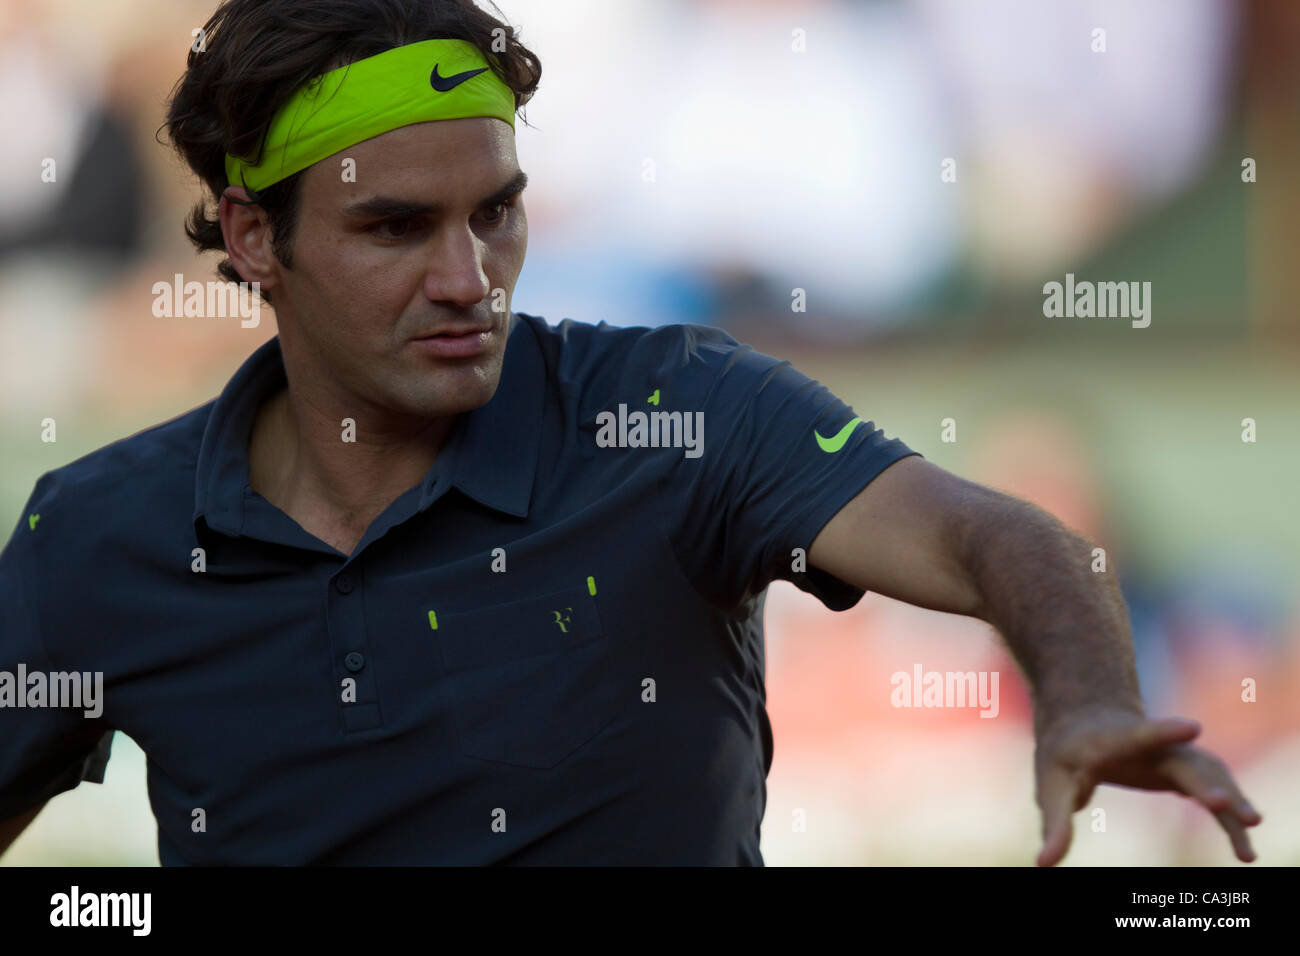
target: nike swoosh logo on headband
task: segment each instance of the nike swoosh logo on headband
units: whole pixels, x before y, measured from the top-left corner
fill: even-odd
[[[467,71],[449,76],[439,76],[438,67],[436,63],[431,75],[430,82],[433,89],[440,92],[448,92],[465,81],[481,73],[486,72],[487,68],[483,68]]]

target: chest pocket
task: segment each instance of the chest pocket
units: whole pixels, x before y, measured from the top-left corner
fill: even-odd
[[[617,715],[620,682],[611,669],[610,642],[602,632],[596,599],[582,586],[544,596],[439,617],[434,635],[449,677],[445,684],[462,751],[471,757],[531,768],[552,768],[601,732]]]

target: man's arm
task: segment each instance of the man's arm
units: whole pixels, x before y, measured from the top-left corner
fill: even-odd
[[[1107,782],[1150,789],[1174,789],[1199,799],[1220,821],[1242,860],[1255,858],[1243,827],[1260,822],[1219,759],[1186,743],[1200,731],[1193,721],[1148,721],[1142,707],[1127,612],[1112,570],[1092,573],[1092,545],[1035,506],[958,477],[915,455],[887,467],[827,524],[809,549],[809,563],[853,585],[923,607],[977,617],[997,628],[1028,679],[1034,702],[1038,800],[1044,815],[1044,848],[1038,861],[1049,866],[1064,856],[1070,840],[1069,814],[1085,805],[1096,783]]]
[[[31,823],[44,807],[43,803],[33,809],[15,817],[0,822],[0,856],[1,858],[11,845]]]
[[[1000,632],[1028,678],[1034,695],[1036,728],[1043,730],[1058,717],[1088,706],[1114,706],[1143,714],[1126,608],[1112,573],[1092,573],[1092,545],[1038,507],[959,477],[915,455],[898,461],[880,474],[828,523],[809,550],[810,563],[856,586],[924,607],[976,617],[991,624]]]

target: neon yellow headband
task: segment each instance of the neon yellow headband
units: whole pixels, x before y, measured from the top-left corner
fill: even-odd
[[[400,127],[421,122],[474,117],[497,117],[514,127],[515,95],[492,70],[478,48],[465,40],[432,39],[398,47],[329,72],[298,89],[292,98],[277,112],[268,128],[260,164],[226,154],[225,167],[229,183],[259,191],[352,145]]]

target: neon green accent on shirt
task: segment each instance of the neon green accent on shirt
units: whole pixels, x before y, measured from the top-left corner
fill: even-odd
[[[37,514],[33,514],[29,516],[29,529],[34,530],[39,519],[41,515]]]
[[[593,576],[587,576],[587,585],[589,592],[592,596],[596,596],[596,588],[595,581]]]
[[[862,421],[859,417],[855,417],[840,429],[840,431],[830,438],[823,437],[815,429],[814,433],[818,444],[822,451],[828,453],[836,453],[844,446],[850,435]]]
[[[431,629],[436,631],[438,624],[437,626],[436,614],[434,610],[430,610],[428,613],[428,617]]]

